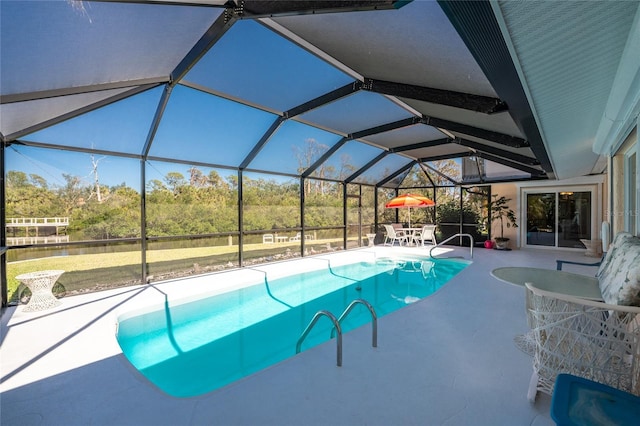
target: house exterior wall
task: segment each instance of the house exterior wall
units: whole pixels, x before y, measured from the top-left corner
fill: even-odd
[[[619,148],[612,157],[610,164],[611,169],[609,173],[612,177],[610,207],[606,212],[612,226],[612,234],[614,235],[619,232],[624,231],[633,231],[632,222],[635,222],[635,234],[640,235],[639,199],[640,197],[640,175],[638,171],[640,163],[640,148],[638,140],[637,125],[625,139]],[[631,152],[635,152],[636,166],[636,172],[634,177],[630,175],[627,168],[628,156]],[[628,192],[633,187],[629,184],[631,179],[635,179],[635,203],[629,201],[634,199]]]
[[[570,191],[582,191],[586,190],[593,191],[591,231],[592,239],[599,239],[601,234],[601,225],[604,216],[606,201],[606,175],[594,175],[562,180],[536,181],[500,184],[492,186],[492,192],[512,198],[511,206],[515,213],[518,220],[518,229],[509,229],[509,236],[514,242],[510,248],[521,248],[526,245],[526,236],[527,228],[524,222],[526,214],[526,193],[533,191],[547,191],[551,192]],[[545,248],[540,245],[535,248]],[[505,237],[508,232],[505,228]]]
[[[509,206],[516,214],[516,218],[518,221],[518,226],[520,227],[520,216],[518,208],[517,186],[513,183],[493,184],[491,190],[492,195],[504,196],[510,199]],[[518,235],[518,228],[507,228],[505,225],[504,230],[504,237],[510,239],[509,248],[519,248]],[[492,225],[492,237],[495,238],[500,236],[500,227],[499,222],[494,222]]]

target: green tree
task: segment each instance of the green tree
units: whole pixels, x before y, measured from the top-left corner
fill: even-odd
[[[12,188],[16,189],[25,187],[29,185],[29,180],[28,182],[27,174],[21,171],[16,171],[12,170],[7,172],[6,178],[6,182],[7,188]]]
[[[165,181],[167,186],[172,193],[173,193],[176,197],[183,188],[186,184],[185,178],[181,173],[177,172],[169,172],[165,177]]]
[[[74,216],[77,221],[82,224],[82,229],[86,237],[93,239],[128,238],[140,236],[140,194],[131,188],[124,186],[110,188],[104,187],[106,196],[101,202],[95,198],[84,205],[82,209],[78,210]]]
[[[46,180],[40,176],[36,174],[31,174],[29,175],[30,183],[35,186],[44,189],[48,189],[48,184]]]
[[[65,185],[58,189],[58,194],[62,203],[65,216],[71,216],[74,210],[78,207],[85,204],[91,193],[91,189],[84,185],[79,177],[63,173],[62,175],[65,181]]]
[[[27,177],[26,173],[19,171],[8,171],[6,178],[6,217],[47,217],[60,216],[64,215],[61,205],[56,193],[50,190],[45,180],[40,176],[33,174]]]

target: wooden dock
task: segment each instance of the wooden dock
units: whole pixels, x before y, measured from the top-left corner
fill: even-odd
[[[69,225],[69,217],[53,217],[37,218],[31,217],[29,218],[23,217],[19,218],[6,218],[6,224],[7,228],[18,227],[27,227],[25,228],[34,227],[65,227]]]
[[[66,233],[66,229],[69,225],[69,217],[22,217],[18,218],[6,218],[7,246],[24,245],[54,243],[69,242],[69,237]],[[55,235],[41,235],[44,228],[55,228]],[[24,236],[15,236],[17,229],[24,230]],[[30,230],[35,230],[35,236],[29,236]],[[13,235],[9,237],[9,230],[11,230]]]

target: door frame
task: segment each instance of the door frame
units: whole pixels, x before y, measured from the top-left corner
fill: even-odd
[[[624,229],[628,232],[640,233],[640,212],[640,200],[638,200],[638,194],[639,190],[638,185],[638,173],[639,175],[638,165],[640,162],[640,153],[638,147],[637,142],[624,152],[624,163],[623,167],[624,185]],[[632,182],[630,170],[632,158],[635,154],[635,174],[634,179],[635,188],[632,187]],[[631,205],[632,189],[635,193],[635,205]]]
[[[572,185],[560,185],[521,187],[520,194],[520,231],[519,236],[522,248],[530,248],[550,250],[562,250],[579,252],[587,249],[564,247],[558,247],[558,237],[557,233],[558,227],[558,196],[560,192],[565,192],[569,191],[576,192],[591,192],[591,238],[596,239],[600,238],[600,224],[602,220],[602,195],[597,183],[590,184]],[[554,246],[546,246],[527,244],[527,240],[526,236],[527,232],[526,226],[527,220],[527,194],[539,194],[541,193],[556,193],[556,199],[555,211],[556,223],[555,241]]]

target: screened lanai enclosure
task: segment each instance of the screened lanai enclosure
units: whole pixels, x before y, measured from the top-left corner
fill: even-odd
[[[409,210],[384,208],[386,202],[400,193],[413,192],[432,198],[436,207],[410,210],[412,224],[437,223],[440,238],[464,230],[482,242],[488,233],[487,208],[493,182],[557,178],[550,157],[511,51],[524,37],[518,26],[545,8],[524,9],[520,2],[396,1],[224,1],[7,1],[1,3],[0,129],[2,140],[1,228],[3,305],[28,296],[15,276],[39,270],[65,270],[53,292],[70,294],[156,281],[366,245],[383,240],[382,224],[407,222]],[[629,30],[637,4],[617,5],[619,25]],[[588,155],[579,146],[573,155]]]

